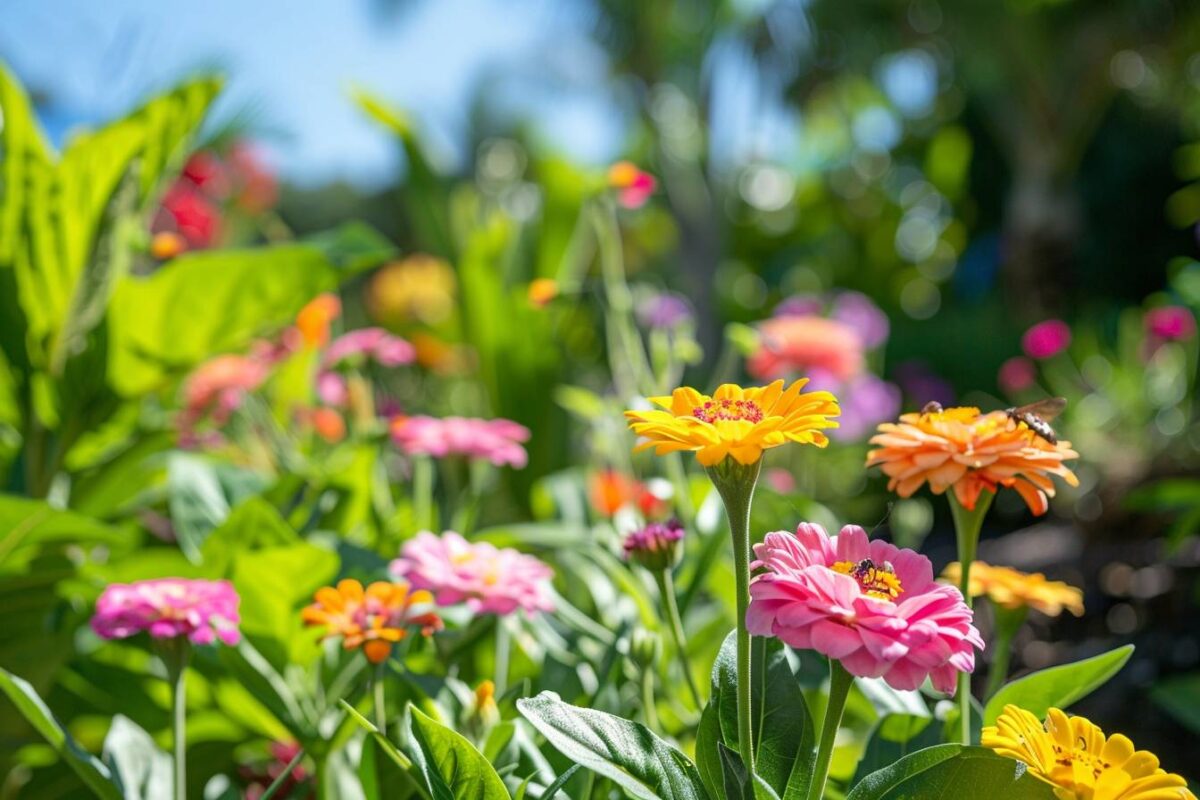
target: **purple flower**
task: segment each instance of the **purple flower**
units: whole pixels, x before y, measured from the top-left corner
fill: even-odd
[[[683,296],[672,292],[658,292],[643,299],[638,305],[636,311],[638,320],[643,327],[651,329],[673,329],[692,320],[693,312],[691,305]]]
[[[786,316],[807,316],[822,315],[824,307],[824,302],[819,296],[812,294],[798,294],[789,297],[780,302],[773,311],[773,316],[777,317]]]
[[[869,373],[864,373],[846,384],[838,393],[842,411],[839,428],[830,431],[831,437],[843,441],[860,441],[881,422],[892,420],[899,414],[902,397],[900,388]]]
[[[1021,342],[1024,352],[1031,358],[1041,360],[1053,357],[1063,352],[1070,345],[1072,337],[1070,328],[1065,322],[1055,319],[1051,319],[1039,323],[1028,329],[1022,338]]]
[[[886,343],[890,330],[890,324],[887,315],[867,296],[858,292],[846,291],[838,294],[834,301],[831,316],[853,328],[858,334],[865,348],[872,350]]]
[[[681,543],[684,536],[684,528],[678,520],[673,519],[666,522],[653,522],[627,535],[622,545],[627,559],[634,561],[651,570],[658,571],[672,568],[682,553]]]

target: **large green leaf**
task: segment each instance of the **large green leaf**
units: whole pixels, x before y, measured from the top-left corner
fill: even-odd
[[[132,398],[159,387],[169,375],[185,372],[215,354],[241,350],[255,337],[288,323],[305,303],[319,293],[337,288],[341,275],[321,249],[308,245],[290,244],[256,250],[204,251],[185,254],[148,277],[130,277],[118,285],[110,307],[110,352],[109,373],[117,393]]]
[[[509,800],[509,794],[502,780],[488,761],[466,738],[436,721],[410,704],[408,711],[409,734],[411,738],[410,756],[424,778],[426,787],[435,800]]]
[[[1050,707],[1065,708],[1089,694],[1114,676],[1130,658],[1134,650],[1134,645],[1126,645],[1102,654],[1080,661],[1048,668],[1031,674],[1004,686],[988,701],[984,711],[983,725],[993,725],[1007,704],[1012,704],[1025,709],[1041,719]]]
[[[47,706],[27,682],[0,668],[0,691],[7,695],[23,716],[95,794],[104,800],[123,800],[122,792],[115,782],[111,770],[97,758],[83,750],[57,721]]]
[[[126,800],[153,800],[170,796],[173,791],[173,769],[171,756],[159,748],[147,732],[124,715],[118,714],[113,719],[103,744],[103,756],[106,763],[111,764],[119,778]]]
[[[1055,800],[1050,786],[1029,775],[1021,762],[999,756],[984,748],[947,744],[921,750],[869,775],[850,791],[845,800],[959,800],[963,798],[1002,798],[1006,800]]]
[[[517,701],[517,708],[553,746],[574,762],[612,780],[637,800],[705,800],[709,795],[695,766],[679,751],[656,736],[642,725],[603,712],[576,707],[564,702],[554,692],[544,692],[534,698]]]
[[[53,508],[44,502],[0,494],[0,573],[19,569],[40,552],[50,547],[105,545],[111,547],[119,547],[128,541],[126,533],[82,515]]]
[[[195,454],[177,452],[168,457],[167,476],[168,502],[173,528],[182,551],[194,562],[199,563],[201,559],[201,550],[208,536],[225,521],[234,506],[264,488],[267,481],[257,473],[231,465],[214,461]]]
[[[757,737],[755,744],[755,770],[776,793],[788,800],[805,797],[811,778],[812,762],[815,757],[816,743],[813,726],[800,685],[787,658],[787,651],[778,640],[755,636],[752,640],[754,670],[752,677],[752,724]],[[737,708],[736,632],[731,632],[725,639],[713,667],[712,696],[717,702],[722,740],[730,749],[741,752],[738,741]]]
[[[894,742],[905,742],[922,732],[932,720],[932,715],[922,694],[918,691],[904,691],[893,689],[883,679],[856,678],[855,683],[856,687],[870,702],[878,715],[877,735]]]
[[[312,660],[319,652],[314,643],[314,636],[305,630],[299,616],[299,608],[309,602],[315,590],[332,581],[338,571],[338,558],[334,552],[301,541],[295,544],[236,553],[232,560],[231,579],[241,599],[241,629],[273,664],[304,663]]]

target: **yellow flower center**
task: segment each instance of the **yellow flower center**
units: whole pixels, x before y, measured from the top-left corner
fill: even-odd
[[[746,420],[756,424],[763,419],[763,413],[759,405],[754,400],[708,399],[703,404],[696,407],[692,413],[695,418],[708,423],[714,423],[719,420],[732,421]]]
[[[840,561],[831,566],[835,572],[853,577],[867,596],[892,602],[902,593],[901,581],[888,564],[877,565],[869,558],[858,562]]]

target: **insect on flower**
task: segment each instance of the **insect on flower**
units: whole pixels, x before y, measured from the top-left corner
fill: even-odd
[[[1038,436],[1053,446],[1058,442],[1057,434],[1049,423],[1065,409],[1067,402],[1065,398],[1058,397],[1044,399],[1024,406],[1009,408],[1004,411],[1015,423],[1023,423]]]

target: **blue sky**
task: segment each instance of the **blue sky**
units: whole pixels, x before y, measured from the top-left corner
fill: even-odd
[[[534,118],[547,142],[574,157],[599,164],[617,154],[623,129],[604,96],[606,65],[603,54],[588,38],[585,6],[565,0],[417,0],[390,17],[366,0],[208,0],[202,3],[168,3],[143,0],[8,0],[0,20],[0,55],[28,86],[50,98],[44,121],[53,138],[60,139],[71,126],[105,120],[124,112],[150,93],[198,69],[215,68],[229,76],[228,88],[214,114],[219,119],[245,114],[271,160],[290,180],[311,184],[342,178],[366,185],[385,182],[395,171],[396,153],[390,140],[347,99],[348,87],[362,85],[412,113],[452,157],[476,83],[502,73],[517,74],[529,91],[506,87],[507,103]]]

